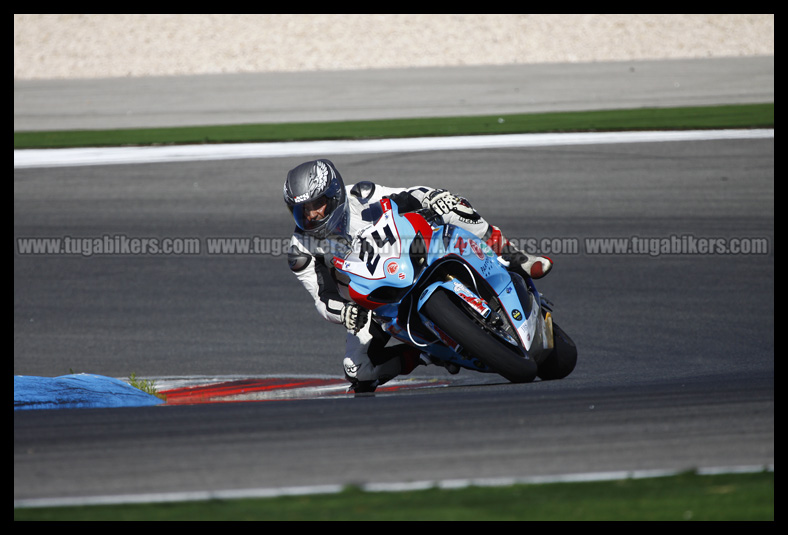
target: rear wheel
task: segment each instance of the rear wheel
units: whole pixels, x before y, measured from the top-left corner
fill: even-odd
[[[471,312],[466,312],[459,303],[455,303],[445,291],[438,290],[434,292],[427,302],[423,305],[422,312],[455,341],[463,347],[465,352],[481,361],[491,369],[513,383],[524,383],[533,381],[537,373],[537,366],[535,362],[520,355],[509,349],[505,345],[470,316]]]

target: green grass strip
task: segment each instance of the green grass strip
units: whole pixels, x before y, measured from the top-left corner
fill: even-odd
[[[290,520],[313,521],[338,520],[454,520],[458,521],[523,520],[599,521],[654,520],[670,521],[687,520],[751,520],[774,521],[774,472],[743,474],[699,475],[688,473],[667,477],[567,484],[517,485],[509,487],[475,487],[453,490],[432,489],[419,491],[374,493],[351,488],[337,494],[297,496],[262,499],[217,500],[160,504],[14,509],[14,520]]]
[[[480,135],[551,132],[707,129],[774,127],[774,103],[760,104],[675,108],[646,108],[642,109],[460,117],[304,123],[294,123],[137,129],[14,132],[14,148],[51,148],[138,145],[260,142],[388,138],[434,136]]]

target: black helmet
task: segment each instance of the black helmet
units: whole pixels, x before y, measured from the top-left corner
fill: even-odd
[[[298,227],[311,235],[321,238],[325,238],[331,234],[344,235],[347,220],[346,207],[346,191],[341,175],[331,161],[323,159],[306,162],[289,171],[284,186],[284,200],[292,214]],[[324,200],[326,206],[322,219],[308,220],[309,213],[306,209],[320,203]]]

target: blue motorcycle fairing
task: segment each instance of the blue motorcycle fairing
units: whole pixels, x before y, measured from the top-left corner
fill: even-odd
[[[398,339],[420,348],[437,358],[450,361],[478,371],[488,371],[482,363],[462,357],[456,344],[419,311],[433,293],[438,290],[452,292],[483,320],[499,318],[511,328],[499,335],[528,355],[532,352],[532,345],[544,328],[540,308],[540,296],[532,284],[509,272],[489,246],[476,236],[458,227],[428,222],[421,214],[413,212],[400,214],[394,201],[384,197],[380,202],[381,210],[379,219],[355,235],[351,249],[345,258],[334,257],[333,266],[348,277],[350,297],[357,303],[372,311],[385,330]],[[439,267],[449,267],[456,275],[446,280],[433,278]]]

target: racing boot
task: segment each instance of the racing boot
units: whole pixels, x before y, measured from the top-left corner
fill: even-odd
[[[434,365],[438,366],[443,367],[447,370],[449,374],[454,375],[460,372],[460,367],[456,364],[438,359],[437,359],[426,353],[422,352],[420,355],[420,358],[424,365]]]
[[[356,394],[369,394],[374,393],[379,383],[377,380],[371,381],[359,381],[355,379],[350,380],[351,385],[348,388],[348,392],[352,391]]]
[[[485,237],[486,243],[502,258],[509,263],[508,269],[521,275],[536,279],[542,278],[549,273],[552,268],[553,262],[549,257],[533,255],[530,256],[514,247],[503,235],[497,227],[490,225]]]
[[[506,248],[500,256],[509,263],[508,269],[516,272],[522,276],[526,275],[533,279],[538,279],[547,275],[552,268],[552,261],[549,257],[543,256],[528,256],[523,252],[513,248]]]
[[[389,347],[371,347],[366,359],[359,363],[350,358],[345,358],[343,362],[345,378],[350,384],[348,390],[359,394],[373,393],[378,388],[396,377],[410,374],[415,368],[426,364],[420,357],[420,351],[404,344],[399,344]]]

